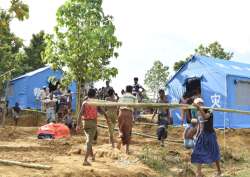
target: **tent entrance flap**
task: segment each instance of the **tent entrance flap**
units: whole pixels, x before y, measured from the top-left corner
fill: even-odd
[[[193,77],[191,78],[187,78],[184,84],[185,84],[186,89],[186,93],[191,96],[197,95],[201,95],[201,77]]]

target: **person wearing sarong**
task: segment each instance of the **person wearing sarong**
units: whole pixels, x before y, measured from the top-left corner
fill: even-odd
[[[113,137],[115,125],[116,125],[116,120],[117,122],[118,116],[117,107],[110,107],[106,109],[107,121],[108,126],[109,130],[109,140],[110,144],[112,144],[113,149],[114,147],[114,137]],[[108,91],[108,96],[104,99],[107,101],[113,102],[117,102],[117,98],[115,97],[115,93],[113,89],[114,88],[110,88]]]
[[[202,177],[203,175],[201,169],[201,165],[204,164],[211,164],[215,162],[217,170],[216,176],[220,176],[221,174],[220,165],[219,160],[220,162],[220,153],[219,146],[217,142],[217,139],[215,131],[213,127],[213,114],[211,110],[203,109],[200,107],[203,106],[204,101],[200,98],[196,98],[194,101],[193,106],[197,107],[198,113],[197,111],[199,123],[199,134],[197,135],[197,139],[195,143],[194,149],[191,156],[191,161],[192,163],[197,164],[197,177]]]
[[[123,106],[119,108],[118,121],[119,132],[119,136],[121,139],[121,140],[118,144],[118,149],[120,149],[121,144],[126,145],[126,153],[129,154],[129,146],[131,139],[132,128],[133,116],[133,108],[124,106]],[[119,100],[120,103],[137,103],[138,101],[136,97],[132,95],[132,93],[133,87],[129,85],[130,86],[126,86],[126,92]]]
[[[156,114],[158,114],[158,119],[157,123],[158,125],[157,132],[157,136],[161,146],[164,147],[164,141],[167,137],[168,132],[167,131],[168,125],[171,121],[170,120],[170,113],[168,108],[160,108],[156,110],[155,110],[153,115],[152,118],[152,122]],[[157,101],[155,102],[160,103],[168,103],[167,96],[165,95],[165,91],[162,89],[160,89],[159,92],[159,97]]]

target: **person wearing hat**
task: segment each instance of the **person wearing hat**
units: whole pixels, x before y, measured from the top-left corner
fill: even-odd
[[[212,111],[207,109],[203,109],[204,102],[202,98],[196,98],[193,103],[193,107],[194,105],[197,109],[197,112],[199,124],[199,128],[197,136],[197,139],[191,157],[191,163],[197,164],[197,177],[202,177],[201,166],[203,164],[211,164],[215,162],[217,170],[217,172],[215,176],[220,176],[221,174],[220,165],[219,160],[220,162],[220,152],[215,131],[213,127],[213,115]]]

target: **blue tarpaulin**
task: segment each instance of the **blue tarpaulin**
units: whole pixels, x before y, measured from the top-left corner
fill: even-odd
[[[168,81],[167,86],[169,97],[171,103],[178,103],[184,92],[186,88],[185,81],[189,78],[195,77],[200,78],[201,82],[201,93],[203,98],[205,102],[205,106],[214,107],[218,107],[250,111],[250,64],[247,64],[231,61],[202,56],[194,56]],[[218,112],[214,112],[214,127],[219,128],[250,128],[250,116],[241,114],[231,113]],[[173,109],[171,111],[175,124],[180,124],[180,111]]]
[[[13,107],[17,101],[19,103],[21,108],[39,109],[41,108],[41,104],[40,100],[37,99],[36,95],[36,91],[44,86],[48,86],[48,81],[49,77],[54,77],[58,80],[60,80],[61,79],[63,75],[62,71],[58,70],[54,71],[48,66],[41,68],[31,72],[25,74],[12,80],[11,79],[10,86],[8,95],[9,105],[11,107]],[[76,83],[74,82],[68,87],[71,91],[73,99],[72,103],[72,107],[74,111],[76,107]]]

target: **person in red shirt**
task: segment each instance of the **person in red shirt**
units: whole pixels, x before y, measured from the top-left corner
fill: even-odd
[[[91,165],[88,161],[88,157],[91,156],[93,162],[95,159],[95,157],[93,152],[92,145],[97,129],[97,108],[98,107],[87,104],[89,103],[87,102],[92,100],[90,99],[94,99],[96,95],[96,90],[94,89],[89,89],[88,94],[88,98],[83,101],[80,112],[78,116],[77,122],[77,126],[76,128],[77,132],[83,127],[86,138],[86,152],[83,164],[84,165],[86,166]]]

